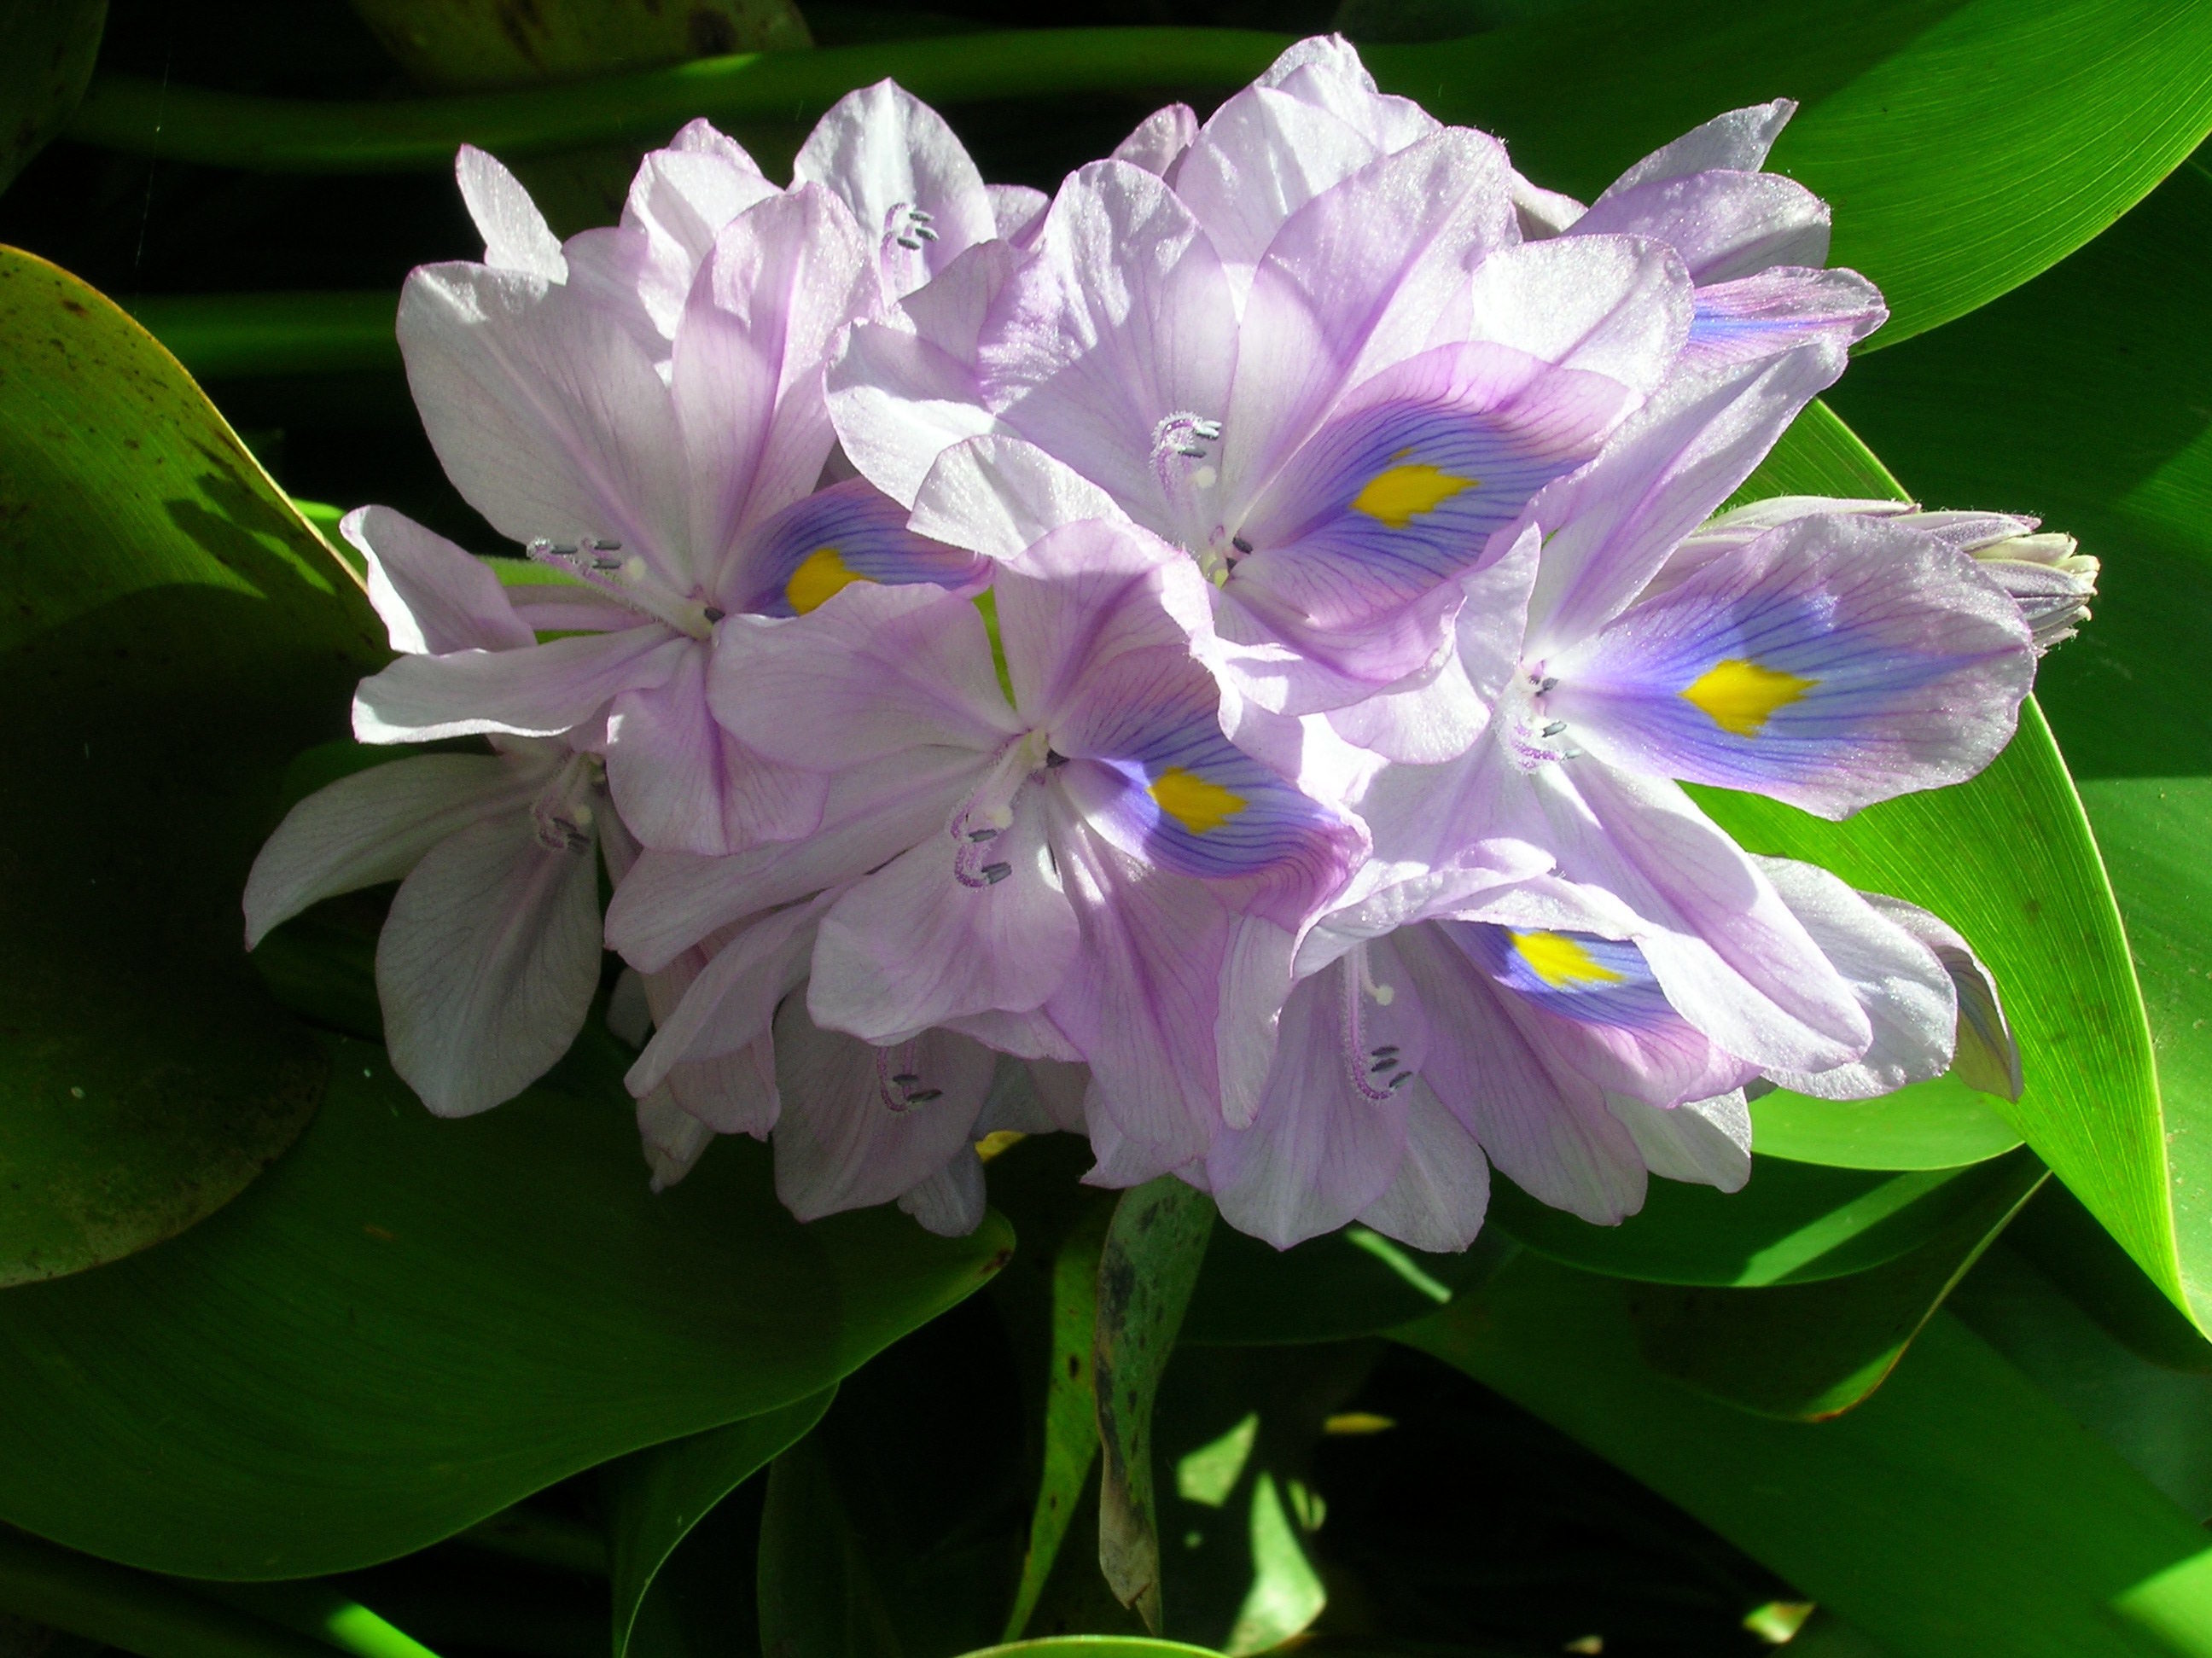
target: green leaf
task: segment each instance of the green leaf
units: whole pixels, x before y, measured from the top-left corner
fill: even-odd
[[[1767,1415],[1810,1421],[1832,1417],[1858,1405],[1887,1378],[1919,1330],[2047,1175],[2042,1165],[2025,1153],[2004,1161],[2006,1176],[1919,1247],[1867,1272],[1816,1283],[1747,1289],[1652,1286],[1632,1292],[1628,1306],[1642,1351],[1654,1368],[1716,1399]]]
[[[964,1658],[1218,1658],[1210,1649],[1176,1642],[1148,1637],[1114,1635],[1071,1635],[1005,1643],[966,1655]]]
[[[430,1118],[373,1047],[333,1040],[331,1097],[301,1142],[242,1200],[181,1239],[92,1273],[0,1295],[0,1517],[86,1552],[179,1575],[243,1579],[317,1575],[386,1560],[455,1533],[550,1483],[626,1452],[784,1407],[817,1394],[889,1341],[979,1288],[1006,1256],[1010,1236],[995,1218],[967,1240],[935,1240],[889,1210],[798,1224],[775,1201],[767,1150],[739,1139],[720,1143],[681,1187],[649,1193],[611,1040],[590,1031],[549,1081],[500,1109],[459,1122]]]
[[[1887,345],[1973,310],[2064,257],[2110,224],[2180,162],[2212,127],[2212,12],[2187,0],[1899,0],[1814,9],[1785,5],[1686,8],[1657,0],[1605,0],[1564,14],[1443,46],[1376,46],[1364,55],[1386,88],[1421,100],[1440,118],[1483,125],[1507,139],[1517,167],[1540,185],[1589,197],[1638,157],[1723,110],[1787,95],[1802,106],[1776,149],[1773,164],[1830,201],[1835,214],[1832,264],[1858,269],[1882,287],[1892,318],[1875,343]]]
[[[836,1394],[833,1388],[787,1406],[696,1435],[647,1448],[610,1463],[601,1473],[610,1548],[615,1658],[625,1658],[641,1607],[664,1563],[696,1526],[734,1489],[811,1430]]]
[[[443,88],[491,88],[542,81],[569,81],[708,56],[806,46],[811,43],[805,22],[788,0],[697,0],[683,7],[667,7],[657,0],[537,0],[522,9],[493,0],[352,0],[353,7],[417,84]]]
[[[1751,1102],[1754,1150],[1768,1155],[1834,1166],[1892,1169],[1949,1168],[1996,1157],[2022,1144],[2022,1137],[1990,1099],[1948,1075],[1869,1100],[1832,1102],[1777,1090]]]
[[[758,1563],[759,1635],[762,1651],[786,1658],[902,1658],[902,1650],[861,1539],[853,1524],[830,1463],[818,1442],[804,1440],[775,1461],[768,1484]]]
[[[1546,1418],[1696,1516],[1900,1658],[2142,1658],[2212,1653],[2212,1550],[2200,1527],[2116,1455],[2082,1431],[2051,1399],[1947,1313],[1932,1319],[1887,1385],[1861,1407],[1826,1424],[1784,1423],[1719,1405],[1654,1372],[1639,1354],[1626,1307],[1632,1288],[1523,1257],[1485,1290],[1402,1337]]]
[[[1932,503],[2034,510],[2105,560],[2100,597],[2081,635],[2045,659],[2040,694],[2076,774],[2128,930],[2151,1037],[2128,1031],[2131,1064],[2105,1054],[2095,1092],[2053,1097],[2032,1085],[2013,1116],[2038,1151],[2166,1293],[2212,1329],[2212,1027],[2206,938],[2212,936],[2212,885],[2201,850],[2212,829],[2212,711],[2204,665],[2212,659],[2212,422],[2203,392],[2212,367],[2212,272],[2203,254],[2212,229],[2212,179],[2192,161],[2112,232],[2046,276],[1951,331],[1856,366],[1838,390],[1856,422],[1898,459],[1906,481]],[[2051,938],[2053,976],[2084,972],[2063,933]],[[2009,824],[2008,856],[2035,857],[2039,848]],[[2095,1024],[2071,1035],[2102,1041]]]
[[[400,370],[402,364],[395,328],[396,295],[389,291],[369,291],[143,296],[130,302],[130,312],[194,377],[203,381],[259,374],[326,374],[362,370]],[[334,535],[337,513],[332,513],[330,531]]]
[[[1183,1345],[1272,1345],[1334,1341],[1378,1333],[1431,1314],[1456,1293],[1480,1283],[1510,1255],[1513,1244],[1497,1229],[1486,1230],[1468,1249],[1454,1254],[1432,1254],[1407,1248],[1357,1224],[1280,1251],[1250,1236],[1225,1228],[1212,1240],[1179,1339]]]
[[[40,0],[40,3],[15,5],[0,17],[0,190],[4,190],[59,129],[75,108],[90,79],[106,21],[106,0]]]
[[[1491,1220],[1530,1248],[1557,1260],[1607,1276],[1668,1284],[1747,1287],[1811,1284],[1863,1272],[1918,1248],[1984,1205],[1990,1193],[2010,1186],[2015,1168],[2034,1160],[2025,1151],[1962,1168],[1899,1171],[1826,1167],[1755,1155],[1751,1179],[1741,1191],[1729,1194],[1700,1185],[1653,1179],[1643,1210],[1614,1227],[1599,1227],[1533,1199],[1502,1178],[1493,1181]]]
[[[2097,1308],[2083,1303],[2018,1248],[2019,1223],[1985,1256],[1948,1303],[1946,1309],[1995,1346],[2089,1430],[2136,1467],[2148,1480],[2194,1516],[2212,1516],[2212,1374],[2171,1369],[2146,1358],[2116,1338],[2096,1317]]]
[[[1149,1630],[1158,1631],[1161,1619],[1160,1556],[1152,1473],[1152,1410],[1160,1376],[1166,1367],[1212,1230],[1215,1211],[1211,1198],[1168,1175],[1127,1191],[1116,1204],[1100,1257],[1093,1366],[1099,1442],[1103,1452],[1099,1524],[1101,1566],[1118,1600],[1138,1611]]]
[[[155,1658],[328,1658],[333,1645],[234,1607],[223,1606],[161,1578],[62,1549],[40,1540],[0,1527],[0,1609],[28,1617],[49,1627]],[[412,1655],[392,1651],[391,1658],[434,1658],[417,1646]]]
[[[364,597],[169,355],[106,299],[52,264],[0,249],[0,681],[25,711],[9,749],[10,788],[29,808],[0,818],[0,983],[8,992],[0,1051],[0,1285],[76,1272],[182,1231],[233,1198],[299,1133],[324,1085],[324,1055],[267,995],[246,961],[239,896],[292,754],[342,732],[351,683],[388,655]]]
[[[1045,1379],[1042,1468],[1017,1594],[1005,1625],[1009,1640],[1024,1631],[1049,1580],[1098,1452],[1099,1431],[1094,1370],[1100,1260],[1115,1207],[1102,1201],[1085,1206],[1054,1254],[1051,1279],[1050,1350]]]

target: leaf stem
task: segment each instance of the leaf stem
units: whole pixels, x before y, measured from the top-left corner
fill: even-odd
[[[502,92],[368,101],[267,99],[110,73],[96,76],[64,131],[78,142],[175,161],[271,172],[377,173],[442,167],[464,140],[508,158],[613,143],[659,143],[687,119],[703,115],[722,124],[807,119],[847,92],[889,76],[932,103],[1232,88],[1254,77],[1287,43],[1286,37],[1254,31],[1187,27],[1105,27],[1000,32],[708,58],[633,75]]]

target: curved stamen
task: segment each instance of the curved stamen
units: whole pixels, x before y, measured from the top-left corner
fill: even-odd
[[[537,839],[546,851],[586,853],[596,842],[594,799],[604,791],[604,764],[596,756],[577,751],[564,762],[531,805]]]
[[[914,1107],[927,1103],[943,1096],[943,1090],[921,1086],[924,1079],[918,1069],[918,1041],[910,1041],[894,1048],[878,1047],[874,1050],[879,1100],[890,1112],[902,1114]]]
[[[623,550],[622,542],[588,537],[574,544],[557,543],[541,536],[526,544],[526,557],[556,568],[586,583],[632,610],[702,641],[711,636],[713,626],[725,613],[698,598],[686,598],[655,576],[641,556],[616,557]]]
[[[1373,1103],[1386,1100],[1417,1074],[1401,1064],[1397,1043],[1367,1046],[1364,1028],[1364,1003],[1370,999],[1378,1006],[1389,1006],[1395,999],[1395,987],[1376,982],[1371,976],[1367,946],[1356,945],[1341,963],[1342,993],[1340,1000],[1340,1050],[1344,1060],[1346,1075],[1356,1093]]]
[[[988,848],[1012,824],[1015,804],[1032,775],[1048,766],[1050,753],[1043,732],[1032,732],[1007,744],[983,781],[951,819],[947,831],[957,843],[953,873],[962,885],[975,890],[994,885],[1012,875],[1012,865],[1003,861],[985,861]]]

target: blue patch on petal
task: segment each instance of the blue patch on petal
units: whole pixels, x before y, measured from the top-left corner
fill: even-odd
[[[1543,1011],[1580,1023],[1650,1031],[1680,1023],[1636,944],[1576,932],[1514,929],[1486,923],[1445,921],[1439,924],[1456,947],[1498,985]]]
[[[860,478],[834,485],[794,503],[754,531],[739,565],[750,590],[738,596],[737,609],[787,617],[809,612],[847,585],[858,581],[897,585],[931,583],[955,589],[981,583],[988,574],[988,561],[916,535],[907,528],[908,511]]]
[[[1589,459],[1590,450],[1579,442],[1564,446],[1542,431],[1518,428],[1509,416],[1425,400],[1387,401],[1331,423],[1300,450],[1290,463],[1288,490],[1267,502],[1256,557],[1280,562],[1286,555],[1310,567],[1304,609],[1318,626],[1349,624],[1413,599],[1476,564],[1491,534],[1511,522],[1541,487]],[[1329,565],[1336,568],[1333,581],[1318,579]]]

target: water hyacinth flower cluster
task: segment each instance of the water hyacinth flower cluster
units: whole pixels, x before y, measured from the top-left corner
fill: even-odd
[[[703,122],[644,161],[619,224],[557,241],[513,176],[473,149],[457,169],[486,253],[410,277],[398,333],[426,429],[453,484],[526,561],[481,559],[381,507],[344,519],[398,656],[356,695],[361,742],[483,741],[362,769],[298,805],[264,849],[245,896],[250,943],[325,896],[398,879],[376,963],[393,1065],[434,1112],[458,1116],[511,1099],[562,1056],[592,1013],[607,946],[626,963],[608,1016],[641,1049],[628,1078],[655,1182],[678,1181],[717,1133],[769,1138],[781,1198],[802,1218],[894,1199],[936,1231],[972,1229],[984,1204],[976,1142],[998,1131],[1082,1133],[1109,1187],[1172,1175],[1212,1193],[1229,1222],[1282,1247],[1356,1220],[1420,1249],[1463,1248],[1481,1226],[1493,1164],[1534,1196],[1601,1224],[1637,1211],[1650,1174],[1735,1189],[1749,1174],[1748,1090],[1860,1100],[1944,1073],[2017,1095],[2020,1067],[1990,975],[1940,917],[1734,843],[1683,785],[1750,791],[1828,817],[1974,775],[2010,738],[2039,653],[2069,633],[2093,593],[2095,562],[2023,517],[1802,497],[1725,505],[1885,311],[1863,277],[1828,268],[1826,206],[1763,165],[1789,104],[1727,112],[1638,164],[1588,208],[1521,178],[1498,141],[1381,94],[1346,44],[1306,40],[1210,117],[1164,109],[1054,195],[986,185],[945,123],[890,82],[848,96],[809,138],[786,189]]]

